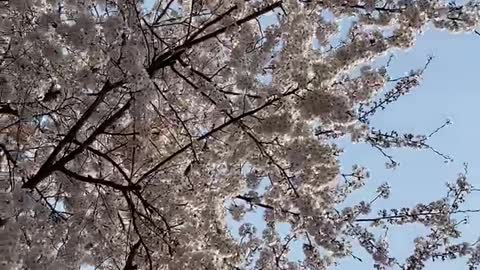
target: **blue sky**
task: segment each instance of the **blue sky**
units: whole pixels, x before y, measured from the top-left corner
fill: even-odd
[[[454,123],[442,130],[429,140],[430,144],[440,151],[454,158],[454,162],[446,164],[441,158],[429,151],[416,151],[405,149],[389,151],[401,165],[395,170],[384,169],[385,158],[374,149],[366,145],[343,144],[344,150],[341,160],[344,168],[348,168],[356,162],[371,169],[372,180],[363,191],[353,195],[349,200],[357,201],[371,197],[376,187],[384,181],[388,181],[392,187],[392,195],[389,200],[382,202],[381,208],[389,208],[397,206],[413,206],[419,202],[427,202],[444,196],[446,191],[445,182],[454,180],[457,174],[463,170],[463,161],[469,164],[469,179],[475,186],[480,186],[478,178],[480,174],[477,152],[480,148],[479,135],[480,127],[477,120],[480,96],[477,85],[478,71],[480,36],[473,34],[456,34],[435,30],[428,30],[418,38],[415,46],[407,52],[397,52],[389,70],[393,77],[399,76],[413,68],[422,67],[428,56],[433,55],[434,59],[424,74],[424,79],[421,85],[410,94],[401,98],[385,110],[378,112],[372,121],[372,125],[385,131],[394,130],[405,132],[428,134],[449,118]],[[412,250],[412,240],[421,231],[415,226],[390,231],[388,237],[395,255],[402,257]],[[480,225],[480,217],[471,215],[470,224],[463,226],[465,239],[476,240],[478,236],[478,229],[473,229]],[[371,264],[347,259],[337,269],[371,269]],[[429,263],[428,269],[438,269],[465,268],[459,263]],[[466,207],[473,208],[480,208],[480,198],[468,200]],[[479,197],[474,194],[470,197]]]

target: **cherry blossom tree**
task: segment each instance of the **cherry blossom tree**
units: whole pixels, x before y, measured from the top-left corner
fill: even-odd
[[[479,19],[480,4],[470,2],[460,5],[433,0],[158,0],[148,10],[142,0],[0,0],[0,148],[1,152],[0,251],[3,269],[77,269],[86,264],[103,269],[326,269],[342,258],[354,256],[351,245],[356,242],[371,255],[377,268],[422,269],[428,260],[466,257],[472,270],[480,263],[480,244],[458,242],[460,221],[455,214],[467,212],[461,206],[467,195],[476,190],[467,180],[467,169],[448,185],[448,195],[436,201],[414,207],[370,212],[374,203],[389,197],[390,189],[386,183],[378,187],[376,197],[348,207],[337,207],[353,192],[361,188],[369,177],[368,169],[359,166],[341,172],[338,156],[341,151],[333,139],[346,136],[354,142],[369,144],[386,158],[387,166],[394,167],[399,165],[388,153],[388,148],[424,149],[449,161],[448,157],[429,145],[428,139],[449,122],[430,135],[401,134],[379,130],[369,124],[371,117],[418,86],[427,65],[415,68],[401,78],[390,78],[387,65],[377,68],[368,64],[374,59],[398,49],[412,48],[417,35],[428,26],[453,31],[474,31]],[[421,224],[432,232],[416,239],[414,253],[403,262],[389,253],[388,242],[371,230],[413,223]],[[333,46],[329,40],[338,33],[339,19],[354,15],[359,21],[352,25],[343,43]],[[260,232],[246,214],[262,209],[266,228]],[[301,260],[287,255],[293,242],[302,243],[304,256]],[[234,233],[228,224],[229,217],[242,223]],[[277,227],[281,223],[289,225],[288,236],[282,236]]]

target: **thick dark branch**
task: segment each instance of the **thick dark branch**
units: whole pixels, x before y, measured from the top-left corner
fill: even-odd
[[[16,116],[18,117],[18,111],[14,109],[9,105],[11,104],[4,104],[0,105],[0,114],[6,114]]]
[[[136,256],[138,249],[140,246],[141,242],[139,239],[131,248],[126,261],[125,266],[123,269],[124,270],[135,270],[137,269],[136,265],[133,264],[134,257]]]
[[[147,70],[148,74],[151,76],[158,70],[172,64],[175,60],[179,58],[186,50],[192,47],[205,41],[215,37],[227,31],[227,29],[235,25],[241,25],[264,14],[269,12],[276,8],[281,6],[282,2],[283,1],[279,1],[258,10],[243,18],[238,20],[230,25],[222,27],[210,33],[195,39],[191,39],[195,36],[197,36],[201,33],[199,32],[192,34],[191,38],[187,40],[184,44],[180,45],[173,49],[161,55],[155,59]],[[235,5],[226,12],[230,12],[236,9]],[[219,21],[220,17],[213,20],[215,21]],[[207,26],[211,26],[210,22]]]
[[[79,181],[88,183],[93,184],[97,184],[110,187],[116,190],[123,191],[128,191],[139,190],[141,186],[127,186],[104,180],[105,179],[94,178],[90,176],[84,176],[71,171],[63,167],[58,170],[60,171],[69,177],[73,178]]]
[[[4,153],[8,161],[10,161],[15,167],[16,165],[16,161],[11,155],[9,151],[4,144],[0,143],[0,151],[1,149]]]
[[[121,117],[122,117],[125,112],[130,108],[132,99],[129,99],[120,109],[96,128],[92,133],[78,148],[71,152],[66,156],[58,161],[58,163],[63,164],[73,159],[79,154],[88,146],[92,143],[93,143],[96,138],[99,134],[104,133],[104,131]]]
[[[81,126],[79,126],[77,130],[74,126],[54,150],[45,163],[41,167],[37,173],[37,174],[30,178],[27,182],[23,184],[22,188],[32,188],[38,185],[42,180],[46,178],[50,175],[56,170],[60,169],[68,162],[72,160],[94,141],[98,135],[104,131],[108,127],[121,117],[130,106],[131,104],[131,98],[125,105],[109,118],[99,125],[96,129],[80,146],[58,161],[54,162],[56,157],[60,151],[67,142],[73,142],[75,139],[76,133],[71,134],[72,130],[76,130],[77,133]],[[86,112],[78,122],[75,126],[81,121],[87,112]],[[89,109],[95,110],[91,105]],[[83,121],[84,123],[87,119],[85,117]],[[93,111],[88,114],[91,115]],[[63,146],[58,148],[61,144]],[[69,140],[65,140],[66,137]],[[59,149],[58,152],[54,152]]]

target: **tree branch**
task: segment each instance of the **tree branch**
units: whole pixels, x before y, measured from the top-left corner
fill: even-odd
[[[60,171],[69,177],[73,178],[79,181],[88,183],[93,184],[97,184],[110,187],[116,190],[123,191],[129,191],[138,190],[141,188],[138,185],[126,186],[109,181],[103,180],[105,179],[94,178],[90,176],[85,176],[78,174],[63,167],[58,170]]]
[[[210,33],[198,38],[194,39],[193,38],[201,33],[199,32],[192,34],[191,38],[187,40],[184,44],[180,45],[173,49],[157,57],[147,69],[148,74],[151,76],[158,70],[169,65],[177,59],[188,49],[209,39],[217,36],[227,31],[226,30],[234,25],[238,26],[243,24],[276,8],[281,6],[282,2],[283,1],[279,1],[258,10],[243,18],[238,20],[230,25],[222,27]],[[238,7],[234,6],[229,9],[227,14],[231,12]],[[221,16],[213,20],[215,22],[222,18]],[[208,23],[206,26],[210,26],[212,24]],[[203,31],[207,27],[202,27]]]
[[[23,184],[22,188],[28,188],[30,189],[35,187],[44,179],[51,175],[55,170],[59,170],[68,162],[73,159],[95,140],[96,137],[123,115],[123,113],[131,106],[131,98],[126,104],[113,115],[98,126],[96,130],[77,148],[56,162],[55,161],[57,155],[68,142],[73,142],[77,133],[98,105],[94,106],[95,102],[89,108],[82,116],[77,123],[57,146],[35,175]],[[103,89],[103,97],[109,91]],[[96,101],[99,100],[97,96]]]

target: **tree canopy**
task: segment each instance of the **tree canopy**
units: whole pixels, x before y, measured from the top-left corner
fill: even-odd
[[[371,255],[377,268],[422,269],[428,260],[464,257],[472,270],[480,263],[480,244],[455,241],[461,234],[456,214],[462,211],[461,204],[475,188],[467,182],[466,170],[448,186],[448,195],[436,201],[414,207],[371,213],[372,204],[388,197],[391,191],[386,183],[378,188],[376,197],[351,206],[338,207],[353,192],[361,188],[369,177],[369,171],[360,165],[342,172],[338,158],[342,149],[335,144],[335,138],[346,137],[357,143],[369,144],[386,158],[387,166],[392,168],[399,165],[385,150],[391,148],[425,149],[449,161],[448,157],[429,145],[428,139],[447,124],[442,125],[430,135],[383,132],[371,125],[370,120],[375,114],[417,87],[430,60],[399,78],[389,76],[388,66],[372,67],[370,61],[394,50],[412,48],[417,35],[430,26],[455,32],[474,31],[479,21],[480,4],[469,2],[461,5],[434,0],[161,0],[146,3],[138,0],[1,0],[0,5],[0,173],[0,261],[6,269],[77,269],[86,264],[102,269],[326,269],[342,258],[353,256],[351,243],[357,243]],[[389,253],[388,242],[371,230],[412,223],[421,223],[432,233],[416,238],[414,251],[404,262]],[[338,33],[341,19],[349,16],[359,18],[349,29],[345,41],[332,45],[331,38]],[[257,231],[256,224],[246,213],[263,210],[261,217],[267,225],[263,231]],[[304,256],[300,259],[287,256],[293,242],[302,243]],[[289,224],[288,236],[281,236],[278,224]],[[242,223],[234,233],[229,225],[229,218]]]

